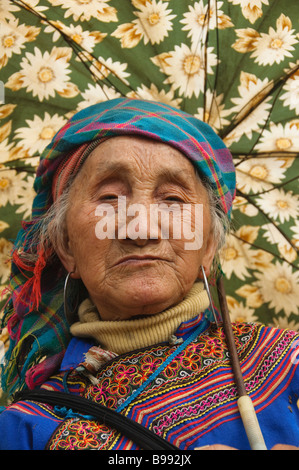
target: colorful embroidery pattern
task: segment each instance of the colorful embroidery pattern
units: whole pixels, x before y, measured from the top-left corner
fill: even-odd
[[[107,443],[113,440],[115,432],[105,426],[94,421],[76,418],[71,418],[73,419],[66,420],[59,429],[59,435],[53,437],[51,444],[51,450],[59,449],[60,450],[107,450]]]
[[[190,448],[203,435],[226,420],[235,420],[239,418],[236,401],[237,395],[222,328],[211,328],[209,332],[202,334],[172,361],[158,377],[125,409],[125,414],[181,448]],[[251,324],[234,324],[233,328],[247,390],[251,396],[257,409],[266,407],[275,384],[274,396],[279,396],[283,388],[291,366],[291,361],[286,360],[292,352],[292,345],[296,332],[290,331],[270,330],[264,327]],[[120,356],[101,369],[98,375],[99,384],[87,386],[84,396],[110,407],[115,408],[149,376],[174,349],[166,345],[160,345]],[[134,444],[116,431],[107,429],[104,425],[83,419],[68,419],[56,430],[48,445],[49,449],[127,449],[137,448]]]

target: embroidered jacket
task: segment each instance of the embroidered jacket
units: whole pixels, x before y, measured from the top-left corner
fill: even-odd
[[[60,370],[51,380],[44,384],[42,388],[82,395],[98,403],[118,410],[183,450],[190,450],[204,445],[223,444],[242,449],[249,449],[249,444],[237,408],[237,394],[222,326],[217,328],[200,315],[195,319],[181,325],[176,336],[185,340],[204,322],[201,333],[186,345],[163,343],[110,358],[103,364],[90,382],[83,355],[94,345],[91,341],[75,338],[71,340]],[[253,401],[267,448],[279,443],[299,446],[299,334],[293,331],[276,329],[254,324],[234,323],[233,328],[247,391]],[[69,410],[28,401],[19,401],[6,408],[0,415],[0,449],[97,449],[106,450],[137,449],[136,444],[115,431],[87,416],[78,415]]]

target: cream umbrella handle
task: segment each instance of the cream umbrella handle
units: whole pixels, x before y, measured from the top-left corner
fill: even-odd
[[[237,403],[244,427],[252,450],[267,450],[262,433],[261,432],[253,404],[251,399],[248,395],[244,395],[239,398]]]

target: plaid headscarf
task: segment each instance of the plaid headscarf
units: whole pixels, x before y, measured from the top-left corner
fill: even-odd
[[[168,144],[183,153],[194,165],[199,174],[205,177],[216,194],[225,213],[230,216],[236,186],[235,173],[231,154],[222,141],[209,126],[190,115],[168,105],[151,101],[135,100],[120,98],[91,106],[74,115],[54,137],[52,141],[42,154],[34,185],[37,194],[33,202],[32,221],[24,223],[17,237],[13,250],[10,286],[12,294],[6,306],[3,325],[8,327],[10,338],[10,346],[6,355],[7,361],[2,368],[2,389],[13,391],[18,388],[26,387],[33,388],[44,382],[59,366],[70,338],[69,328],[64,315],[63,300],[63,287],[65,273],[62,267],[48,262],[48,253],[44,253],[38,245],[32,246],[33,235],[38,231],[41,218],[61,194],[71,175],[77,173],[93,148],[102,141],[115,136],[126,135],[141,136]],[[38,254],[37,262],[31,265],[23,261],[22,253],[33,250]]]

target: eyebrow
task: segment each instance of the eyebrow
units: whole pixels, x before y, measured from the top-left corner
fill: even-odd
[[[160,182],[172,182],[180,185],[184,187],[189,188],[193,187],[194,186],[190,184],[190,176],[186,177],[184,173],[180,170],[173,168],[161,168],[160,175],[159,173],[159,178]],[[195,172],[194,175],[195,177]]]
[[[98,170],[101,172],[104,179],[107,177],[110,178],[114,176],[126,178],[133,173],[132,167],[126,162],[117,162],[105,161],[104,164],[101,161],[98,166]],[[189,189],[190,189],[194,186],[190,184],[190,178],[185,176],[184,171],[174,168],[161,167],[163,168],[158,168],[158,179],[159,183],[167,182],[171,182],[180,185]],[[196,176],[195,169],[194,170],[194,176]]]
[[[105,178],[106,174],[108,176],[115,174],[113,173],[128,173],[132,172],[130,165],[125,162],[113,162],[105,160],[106,161],[100,161],[97,166],[96,171],[100,172]]]

